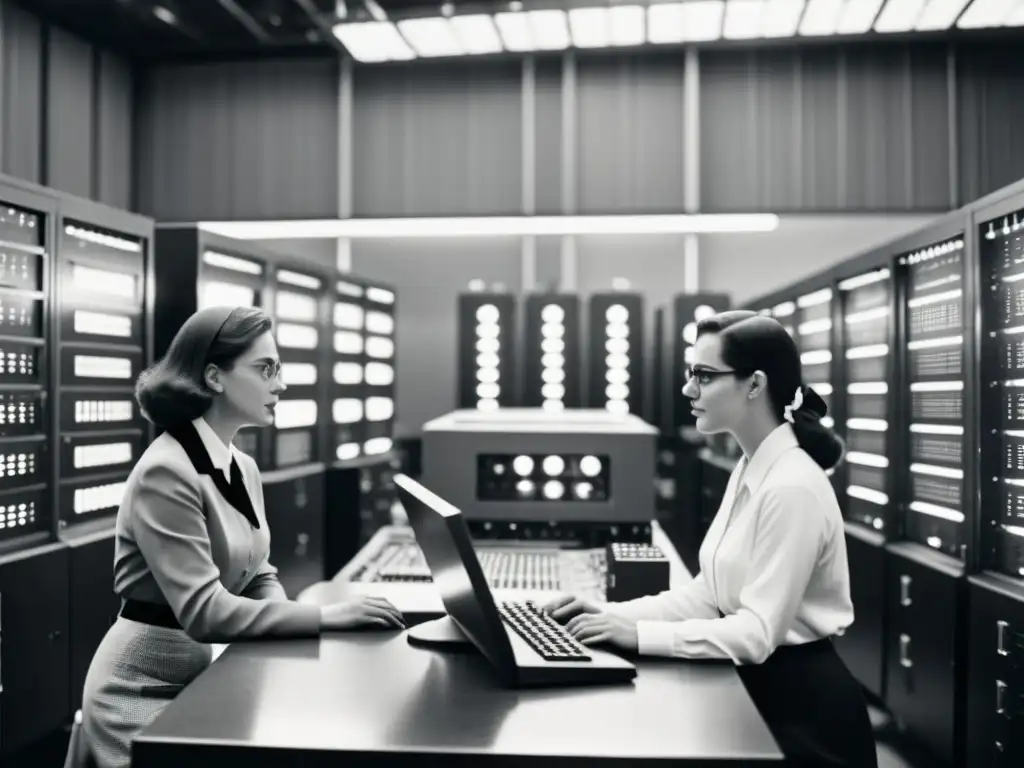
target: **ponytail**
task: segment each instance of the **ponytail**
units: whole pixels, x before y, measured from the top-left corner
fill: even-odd
[[[800,407],[787,411],[787,417],[791,412],[792,426],[800,447],[823,469],[828,470],[839,464],[845,453],[845,445],[842,439],[831,429],[821,423],[821,419],[827,415],[828,409],[823,399],[807,385],[800,389],[802,401]]]

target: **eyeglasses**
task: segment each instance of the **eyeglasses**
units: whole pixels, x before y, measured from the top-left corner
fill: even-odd
[[[747,375],[747,372],[733,369],[721,370],[715,370],[704,368],[696,368],[692,366],[688,366],[684,371],[684,377],[686,384],[695,379],[698,387],[708,386],[718,379],[727,376],[740,376]]]
[[[275,361],[273,362],[261,362],[253,365],[252,367],[258,371],[262,379],[266,381],[270,381],[276,378],[280,374],[281,368],[281,361]]]

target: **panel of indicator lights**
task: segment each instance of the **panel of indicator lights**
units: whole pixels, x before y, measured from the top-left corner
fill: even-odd
[[[910,425],[907,433],[909,466],[909,495],[904,532],[907,538],[958,558],[963,556],[964,487],[963,454],[964,426],[964,322],[963,301],[964,239],[956,236],[918,250],[901,258],[900,263],[907,269],[907,352]]]
[[[279,468],[313,462],[316,458],[315,430],[319,417],[317,396],[315,387],[318,377],[318,352],[320,345],[320,314],[319,293],[323,288],[323,281],[317,276],[281,268],[275,275],[277,285],[274,297],[273,315],[275,320],[274,330],[281,360],[281,377],[287,388],[274,409],[274,441],[272,457],[274,466]]]
[[[350,281],[338,280],[336,284],[332,317],[333,340],[331,401],[331,415],[334,426],[333,448],[335,460],[344,461],[358,458],[362,453],[365,432],[364,423],[364,380],[365,326],[364,287]]]
[[[504,336],[502,320],[498,307],[493,304],[484,304],[476,308],[475,317],[477,324],[475,330],[476,339],[475,348],[477,354],[475,375],[476,383],[477,409],[483,411],[493,411],[498,409],[502,388],[500,358]]]
[[[43,248],[43,218],[12,206],[0,206],[0,337],[7,337],[0,341],[0,380],[7,386],[0,394],[0,540],[22,536],[44,525],[41,502],[45,493],[37,488],[47,482],[47,441],[41,388],[46,386],[44,307],[45,252]]]
[[[626,414],[630,412],[631,384],[631,372],[630,367],[631,359],[634,355],[630,355],[631,339],[631,320],[628,308],[621,304],[613,304],[605,310],[604,348],[605,354],[605,409],[611,413],[618,414]]]
[[[477,498],[482,501],[550,501],[605,502],[611,497],[609,457],[592,455],[518,454],[514,455],[478,455],[477,460]]]
[[[531,339],[531,343],[540,346],[539,386],[542,399],[542,409],[549,411],[562,411],[565,407],[567,371],[566,366],[566,312],[562,306],[552,303],[540,307],[540,339]],[[534,381],[530,387],[538,387],[538,382]],[[609,389],[613,385],[609,380]],[[617,381],[622,379],[619,374]]]
[[[983,563],[1012,576],[1024,577],[1024,227],[1021,222],[1021,213],[999,218],[981,227],[984,342],[982,381],[986,384],[981,391],[983,415],[982,433],[982,511],[989,519],[983,521],[983,531],[995,533],[994,546],[984,551],[985,556],[993,556],[993,562]]]
[[[120,503],[125,481],[110,478],[127,473],[142,452],[145,427],[131,393],[144,361],[145,248],[142,239],[106,231],[98,227],[68,220],[64,223],[61,242],[60,270],[63,307],[61,328],[61,386],[76,388],[62,391],[60,421],[60,475],[77,481],[62,488],[60,503],[64,522],[75,522],[84,517],[113,513]]]
[[[368,456],[384,454],[393,448],[392,438],[395,413],[394,391],[395,369],[395,293],[387,288],[372,285],[365,288],[365,349],[366,355],[363,376],[365,387],[364,414],[366,423],[363,453]]]

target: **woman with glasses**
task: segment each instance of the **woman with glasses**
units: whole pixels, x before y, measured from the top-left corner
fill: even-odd
[[[384,599],[363,597],[322,607],[289,601],[268,558],[270,543],[260,473],[253,459],[232,444],[240,428],[271,426],[278,397],[284,390],[271,320],[259,309],[218,307],[201,310],[187,320],[173,340],[165,356],[138,379],[136,394],[142,413],[164,432],[145,450],[128,479],[116,522],[114,590],[122,599],[121,612],[94,654],[85,683],[80,733],[88,751],[99,768],[125,768],[130,765],[131,740],[191,681],[212,662],[212,644],[246,639],[316,637],[322,632],[362,627],[403,628],[402,615]],[[84,752],[78,744],[71,744],[76,756]]]
[[[690,659],[730,659],[788,761],[786,765],[803,768],[877,768],[876,750],[865,703],[859,686],[838,655],[831,641],[854,622],[843,520],[827,471],[840,462],[845,447],[839,438],[821,423],[827,404],[802,381],[800,354],[792,338],[778,321],[746,311],[731,311],[700,321],[684,394],[691,399],[697,429],[704,434],[731,433],[743,452],[699,553],[700,573],[684,587],[630,601],[599,606],[571,596],[558,598],[545,608],[584,644],[607,643],[644,655]]]

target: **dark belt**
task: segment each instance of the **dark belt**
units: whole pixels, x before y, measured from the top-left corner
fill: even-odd
[[[129,599],[125,599],[120,612],[121,616],[130,620],[146,624],[172,629],[183,629],[169,605]]]

